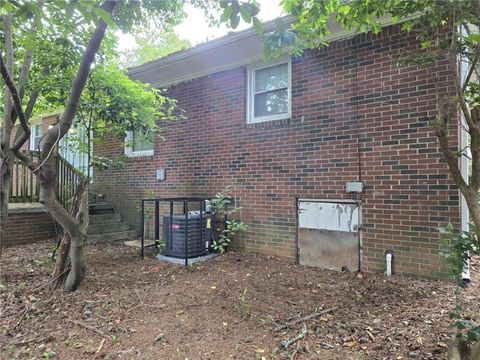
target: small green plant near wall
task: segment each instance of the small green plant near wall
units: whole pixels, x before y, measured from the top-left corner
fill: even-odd
[[[469,347],[474,343],[480,341],[480,326],[473,321],[465,318],[462,306],[462,291],[465,285],[462,275],[463,270],[467,265],[468,256],[476,255],[480,255],[480,249],[478,246],[478,240],[480,236],[480,230],[472,226],[471,231],[457,232],[450,223],[446,228],[439,228],[440,233],[444,235],[448,241],[448,245],[442,254],[449,266],[449,275],[455,280],[457,285],[456,292],[456,305],[454,310],[450,315],[452,322],[449,327],[455,328],[457,338],[460,344]]]
[[[218,238],[212,242],[212,250],[223,253],[234,238],[234,236],[246,230],[248,226],[242,222],[235,219],[231,219],[226,221],[223,231],[219,228],[216,229],[219,233]],[[211,202],[211,209],[214,214],[220,218],[222,218],[226,215],[228,216],[242,209],[239,206],[228,210],[228,207],[231,203],[231,198],[228,193],[232,187],[226,187],[224,190],[216,194],[215,198]]]

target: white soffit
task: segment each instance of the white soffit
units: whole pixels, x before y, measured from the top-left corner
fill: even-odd
[[[128,74],[132,79],[151,84],[157,88],[166,87],[173,84],[197,78],[224,70],[235,68],[262,60],[263,54],[263,38],[257,35],[253,28],[238,32],[234,32],[215,40],[167,56],[147,63],[140,66],[129,69]],[[356,34],[356,30],[346,30],[331,18],[329,25],[331,33],[324,38],[327,42],[347,38]],[[387,17],[380,19],[383,26],[387,26],[396,22]],[[274,21],[263,24],[266,30],[273,29]]]

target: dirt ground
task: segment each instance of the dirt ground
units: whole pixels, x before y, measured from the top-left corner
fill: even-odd
[[[398,276],[387,278],[383,275],[340,273],[299,266],[277,258],[241,253],[229,253],[207,262],[187,268],[155,260],[151,257],[143,261],[138,258],[138,250],[121,245],[87,246],[88,267],[86,280],[78,291],[72,294],[59,291],[53,293],[47,285],[52,268],[48,255],[51,244],[44,243],[7,249],[2,256],[0,287],[1,303],[0,343],[1,359],[191,359],[445,359],[452,330],[448,328],[448,312],[453,308],[454,288],[452,283]],[[480,276],[475,270],[473,280],[467,291],[465,305],[469,314],[479,320]],[[280,326],[317,312],[334,309],[324,314],[280,330]]]

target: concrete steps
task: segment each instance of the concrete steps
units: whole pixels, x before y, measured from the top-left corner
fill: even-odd
[[[112,203],[105,203],[101,203],[91,204],[89,207],[89,213],[92,214],[110,213],[115,212],[115,209]]]
[[[89,212],[89,226],[87,232],[87,243],[101,243],[130,240],[138,238],[138,234],[136,230],[130,230],[128,223],[122,221],[120,214],[115,209],[113,205],[109,203],[98,203],[90,205]]]
[[[116,213],[107,213],[103,214],[93,214],[95,215],[90,214],[89,219],[89,224],[94,225],[99,224],[112,223],[116,223],[121,222],[121,219],[120,214]]]

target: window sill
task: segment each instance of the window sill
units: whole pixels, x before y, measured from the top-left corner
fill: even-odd
[[[138,153],[133,152],[125,153],[127,159],[138,160],[149,159],[153,157],[154,156],[154,152],[152,151],[145,151],[141,152],[136,152]]]
[[[289,116],[288,118],[284,118],[282,119],[265,121],[253,123],[246,123],[245,127],[247,128],[245,129],[266,128],[271,128],[280,127],[291,124],[291,119]]]

